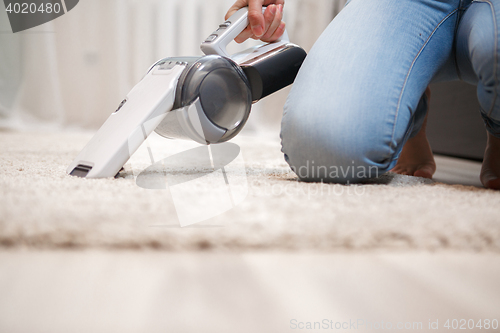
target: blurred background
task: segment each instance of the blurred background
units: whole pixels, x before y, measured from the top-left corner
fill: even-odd
[[[0,128],[42,128],[97,129],[116,108],[133,86],[139,82],[151,64],[163,57],[203,55],[198,46],[223,20],[227,10],[235,0],[81,0],[76,8],[56,20],[20,33],[13,34],[5,11],[0,11]],[[291,40],[308,51],[326,26],[345,4],[346,0],[286,0],[285,19]],[[273,130],[274,136],[278,134],[282,110],[289,88],[256,103],[246,131]],[[254,45],[256,41],[250,41],[240,45],[232,44],[228,50],[235,52]]]

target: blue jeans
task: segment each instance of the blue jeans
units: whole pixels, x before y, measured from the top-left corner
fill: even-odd
[[[500,138],[499,58],[500,38],[500,0],[351,0],[319,38],[302,66],[286,103],[282,123],[282,150],[288,163],[302,181],[356,182],[381,175],[393,168],[406,141],[420,130],[427,111],[427,102],[424,91],[431,82],[462,80],[477,86],[477,93],[487,131]]]

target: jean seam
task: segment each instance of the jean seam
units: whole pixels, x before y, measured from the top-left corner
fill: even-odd
[[[495,36],[494,45],[494,62],[493,73],[495,80],[494,91],[496,92],[498,87],[498,78],[497,74],[498,60],[498,56],[497,52],[498,46],[498,31],[496,17],[495,13],[495,9],[491,1],[489,0],[478,0],[474,2],[483,3],[487,3],[490,7],[492,13],[492,17],[494,25],[494,38]],[[493,112],[496,102],[497,98],[497,94],[495,93],[495,96],[492,102],[490,109],[487,113],[485,112],[488,117],[490,117]]]
[[[390,149],[394,149],[398,146],[394,147],[393,144],[397,122],[401,105],[402,98],[404,94],[407,83],[414,66],[417,60],[437,30],[444,22],[458,11],[458,9],[455,9],[440,21],[436,26],[425,42],[422,46],[417,54],[413,60],[404,81],[399,98],[396,111],[391,138]]]

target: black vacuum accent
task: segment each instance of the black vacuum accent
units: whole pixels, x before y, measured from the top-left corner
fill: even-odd
[[[79,164],[78,166],[74,168],[70,175],[80,177],[85,178],[87,175],[92,169],[92,167],[90,166]]]
[[[250,83],[253,101],[257,101],[293,83],[298,72],[307,54],[302,48],[294,46],[286,46],[278,52],[274,51],[270,55],[265,54],[257,60],[242,64],[241,66],[247,77]]]

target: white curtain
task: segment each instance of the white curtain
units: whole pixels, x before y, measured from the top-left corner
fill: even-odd
[[[235,0],[81,0],[76,8],[56,20],[35,28],[15,34],[11,32],[6,12],[0,9],[0,127],[18,127],[46,125],[97,129],[115,109],[126,94],[142,77],[153,62],[163,57],[201,55],[199,45],[223,20],[226,11]],[[333,17],[343,6],[346,0],[286,0],[285,17],[291,40],[308,50]],[[288,89],[265,99],[254,106],[249,128],[278,127],[283,105]],[[249,46],[252,42],[242,45],[232,44],[229,51],[237,51]]]

